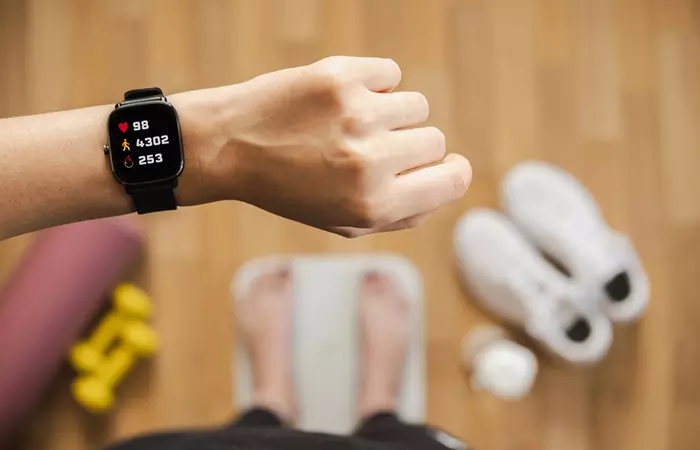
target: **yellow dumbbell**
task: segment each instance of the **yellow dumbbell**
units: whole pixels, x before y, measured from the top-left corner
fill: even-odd
[[[80,372],[90,372],[95,370],[104,356],[105,352],[121,333],[126,321],[132,319],[143,320],[150,316],[152,309],[151,301],[146,293],[132,284],[125,283],[118,286],[113,292],[113,309],[103,318],[94,331],[87,339],[74,345],[71,351],[70,360],[73,367]]]
[[[149,326],[142,322],[132,320],[125,324],[122,335],[123,341],[112,350],[100,363],[93,373],[84,375],[73,382],[72,389],[73,397],[87,409],[96,413],[104,412],[110,408],[114,400],[114,390],[132,366],[137,358],[146,358],[151,356],[157,351],[158,341],[156,334]]]

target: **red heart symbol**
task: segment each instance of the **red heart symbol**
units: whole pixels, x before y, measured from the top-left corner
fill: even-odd
[[[126,132],[128,128],[128,123],[124,122],[123,123],[119,123],[118,127],[122,132]]]

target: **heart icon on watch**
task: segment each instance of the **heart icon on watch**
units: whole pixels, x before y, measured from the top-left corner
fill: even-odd
[[[118,124],[119,129],[123,132],[126,132],[128,128],[128,124],[127,122],[123,122]]]

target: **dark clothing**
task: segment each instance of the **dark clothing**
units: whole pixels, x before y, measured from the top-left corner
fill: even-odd
[[[107,450],[223,450],[227,449],[246,450],[404,450],[468,450],[467,446],[439,430],[430,427],[406,424],[400,421],[394,413],[389,412],[376,414],[363,422],[352,436],[342,436],[320,433],[311,433],[287,428],[273,412],[262,409],[252,409],[231,424],[221,429],[184,432],[163,433],[139,437],[111,446]]]

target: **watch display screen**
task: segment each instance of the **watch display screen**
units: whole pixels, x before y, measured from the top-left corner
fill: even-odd
[[[173,107],[166,103],[137,104],[139,103],[116,108],[109,116],[108,127],[111,161],[115,176],[124,184],[140,184],[167,180],[177,177],[183,169],[183,159],[177,115]]]

